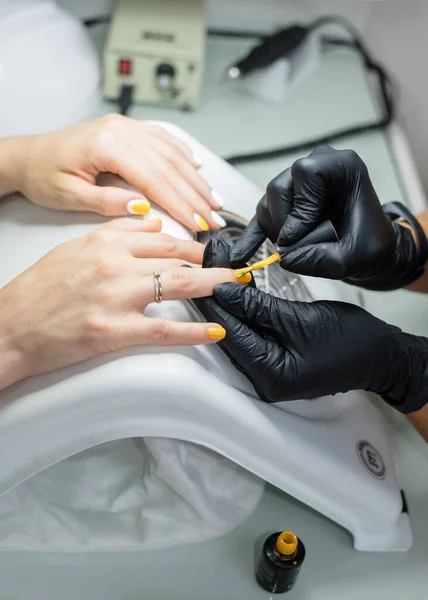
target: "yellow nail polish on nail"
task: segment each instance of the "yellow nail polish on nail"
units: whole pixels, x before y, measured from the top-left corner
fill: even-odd
[[[238,278],[238,283],[245,284],[247,284],[251,282],[252,281],[252,277],[251,273],[247,273],[242,276],[243,277]]]
[[[208,337],[213,340],[221,340],[225,338],[226,334],[226,330],[222,327],[218,326],[219,327],[214,327],[208,328]]]
[[[127,209],[128,213],[138,215],[147,215],[150,211],[151,207],[150,203],[146,200],[130,200],[127,205]]]
[[[203,231],[207,231],[209,230],[209,226],[208,224],[199,214],[195,213],[194,215],[194,219],[196,223]]]

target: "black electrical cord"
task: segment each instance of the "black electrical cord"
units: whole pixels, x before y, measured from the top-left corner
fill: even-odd
[[[121,86],[121,90],[118,101],[120,114],[127,115],[129,109],[132,104],[133,94],[133,86],[125,84]]]
[[[233,30],[227,30],[221,29],[211,28],[207,30],[207,35],[213,37],[221,37],[249,39],[260,38],[262,39],[267,35],[264,33],[253,31],[249,31],[241,30],[243,31]]]
[[[391,80],[383,66],[374,60],[360,38],[355,28],[347,21],[339,16],[326,16],[318,19],[308,26],[308,33],[329,24],[338,24],[347,31],[352,39],[336,39],[326,38],[326,43],[349,46],[355,49],[362,57],[367,70],[377,76],[383,108],[383,114],[378,120],[371,123],[365,123],[351,127],[331,132],[322,136],[285,146],[226,157],[226,161],[233,165],[278,158],[292,153],[305,152],[319,145],[336,142],[346,137],[364,134],[386,128],[393,120],[395,116],[395,107]]]
[[[97,17],[86,19],[82,21],[83,25],[87,27],[91,27],[95,26],[99,24],[104,24],[110,22],[111,18],[108,16],[104,16],[106,17]]]

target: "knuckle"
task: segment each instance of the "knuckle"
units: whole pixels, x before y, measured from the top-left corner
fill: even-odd
[[[318,146],[317,145],[316,151],[320,153],[335,153],[336,151],[331,145],[327,144],[322,144]]]
[[[95,133],[93,138],[96,149],[106,155],[103,160],[107,160],[109,156],[108,152],[113,150],[119,134],[123,127],[123,116],[116,114],[109,114],[99,120],[99,126]]]
[[[283,191],[291,186],[292,184],[290,169],[289,168],[279,174],[273,179],[269,183],[266,189],[267,193],[267,196],[282,194]]]
[[[98,338],[111,333],[111,327],[108,320],[103,314],[96,310],[93,310],[86,313],[83,318],[84,329],[86,336],[87,341],[91,342],[98,341]]]
[[[297,160],[293,163],[292,167],[292,171],[293,177],[300,177],[304,176],[308,174],[313,174],[315,171],[316,160],[311,157],[305,157]]]
[[[281,184],[279,178],[280,177],[276,177],[268,183],[266,190],[268,196],[275,195],[277,195],[280,190],[281,186]]]
[[[177,254],[178,250],[178,243],[176,239],[169,235],[161,234],[162,236],[161,240],[162,244],[162,249],[166,257],[171,257],[175,258]]]
[[[366,172],[367,168],[365,164],[361,158],[354,150],[350,149],[345,149],[338,152],[339,163],[344,167],[351,167],[361,172]]]
[[[160,190],[164,188],[167,181],[166,170],[160,167],[157,167],[156,171],[152,171],[151,173],[147,175],[146,182],[146,186],[150,194]]]
[[[348,162],[360,161],[361,160],[359,156],[354,150],[350,149],[346,149],[338,151],[339,156],[341,157],[343,161]]]
[[[171,275],[172,285],[174,289],[183,290],[187,290],[191,288],[192,282],[190,275],[190,269],[179,268],[170,272]]]
[[[110,113],[106,115],[101,119],[101,130],[114,131],[123,125],[123,120],[124,120],[123,116],[116,113]]]
[[[96,293],[96,297],[95,298],[97,306],[103,309],[111,304],[111,302],[114,296],[114,290],[106,286],[100,286]]]
[[[88,235],[92,238],[92,239],[95,244],[101,246],[110,246],[118,241],[118,236],[117,232],[116,232],[111,229],[102,227]]]
[[[171,145],[167,143],[162,153],[165,159],[174,165],[178,164],[180,162],[179,158],[180,159],[178,151]]]
[[[95,256],[94,263],[94,268],[95,274],[98,279],[110,279],[116,277],[120,273],[121,267],[109,257],[105,253],[100,253]]]
[[[152,334],[155,341],[160,341],[158,342],[166,341],[170,336],[170,324],[167,320],[161,319],[163,320],[157,320],[154,325]]]
[[[110,129],[105,127],[101,127],[94,136],[93,140],[96,148],[100,153],[107,154],[112,147],[114,143],[114,135]]]

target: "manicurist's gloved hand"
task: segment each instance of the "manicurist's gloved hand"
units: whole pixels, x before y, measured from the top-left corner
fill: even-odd
[[[299,160],[269,183],[265,195],[257,207],[256,215],[231,253],[232,260],[248,260],[267,236],[276,245],[283,256],[281,266],[290,271],[306,275],[343,280],[368,289],[389,290],[407,286],[421,276],[428,254],[428,248],[425,234],[415,218],[401,205],[393,204],[382,207],[373,186],[366,166],[358,155],[351,150],[337,151],[327,145],[318,148],[307,157]],[[302,240],[326,219],[330,219],[336,228],[339,240],[335,242],[302,245]],[[397,216],[403,216],[412,228],[393,221]],[[297,241],[300,248],[292,250]]]
[[[379,394],[386,401],[403,412],[415,412],[428,402],[428,339],[403,333],[400,329],[389,325],[356,306],[338,302],[323,302],[303,303],[282,300],[251,287],[228,283],[214,287],[214,298],[199,299],[198,306],[206,318],[222,325],[227,331],[227,337],[219,343],[237,368],[248,377],[261,399],[270,403],[300,399],[308,399],[353,390],[366,390]]]

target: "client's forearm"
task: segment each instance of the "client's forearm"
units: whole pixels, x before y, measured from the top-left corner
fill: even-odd
[[[421,277],[411,285],[408,288],[409,290],[417,292],[428,293],[428,263],[425,269],[425,271]],[[428,239],[428,210],[426,210],[417,217],[419,222]]]
[[[17,191],[21,188],[22,178],[22,174],[25,160],[26,150],[26,146],[30,137],[12,137],[8,138],[0,139],[0,198],[10,193]]]

